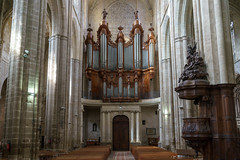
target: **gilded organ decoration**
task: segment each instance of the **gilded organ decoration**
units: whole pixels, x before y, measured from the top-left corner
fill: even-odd
[[[106,19],[107,13],[104,9],[103,16],[103,20],[101,23],[97,32],[97,42],[94,42],[92,34],[92,29],[88,27],[88,34],[85,42],[87,50],[86,57],[86,76],[88,79],[88,91],[91,95],[87,98],[96,99],[101,99],[105,102],[129,102],[140,101],[138,99],[149,98],[150,86],[150,81],[154,76],[155,70],[154,65],[155,45],[156,41],[152,26],[149,30],[148,40],[143,43],[143,36],[144,31],[138,18],[138,10],[134,13],[136,18],[133,24],[132,30],[130,32],[130,40],[126,42],[124,38],[123,29],[122,25],[118,27],[118,35],[114,43],[111,39],[111,34]]]

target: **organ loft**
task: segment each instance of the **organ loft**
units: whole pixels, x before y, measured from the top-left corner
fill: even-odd
[[[124,28],[121,26],[118,27],[119,32],[115,41],[111,41],[111,32],[108,27],[106,19],[107,12],[104,9],[103,15],[103,19],[97,31],[97,42],[94,42],[91,28],[88,28],[88,34],[85,43],[87,47],[86,61],[86,76],[88,80],[88,88],[89,98],[94,99],[101,99],[105,102],[137,102],[141,99],[145,99],[149,98],[150,88],[150,81],[154,78],[155,72],[155,45],[156,41],[153,27],[150,28],[147,41],[143,42],[144,31],[138,18],[138,11],[135,12],[135,19],[132,26],[132,29],[129,34],[131,40],[127,41],[124,39],[124,35],[122,31]]]

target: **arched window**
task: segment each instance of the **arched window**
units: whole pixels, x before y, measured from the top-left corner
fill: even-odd
[[[93,132],[96,132],[97,130],[97,124],[95,123],[93,123]]]

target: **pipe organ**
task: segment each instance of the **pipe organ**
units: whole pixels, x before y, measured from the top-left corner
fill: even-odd
[[[136,19],[135,19],[130,35],[130,40],[126,42],[122,31],[123,27],[118,27],[119,31],[115,42],[111,41],[111,33],[108,27],[105,14],[97,32],[97,42],[94,42],[92,34],[92,29],[88,27],[88,34],[85,42],[87,50],[86,55],[86,76],[88,80],[88,98],[93,99],[101,99],[105,102],[132,102],[137,101],[140,99],[149,98],[150,86],[150,81],[154,76],[155,70],[154,66],[155,52],[155,45],[156,41],[152,26],[149,30],[148,41],[143,42],[144,31],[138,18],[137,12],[135,15]]]

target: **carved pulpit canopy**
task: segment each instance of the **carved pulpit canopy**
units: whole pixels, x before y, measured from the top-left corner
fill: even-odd
[[[195,100],[194,104],[197,104],[200,97],[204,96],[208,94],[208,90],[204,89],[209,85],[208,79],[207,81],[208,74],[206,71],[206,66],[203,59],[196,50],[197,48],[197,44],[195,43],[193,47],[189,45],[187,51],[188,55],[187,56],[187,63],[184,67],[184,70],[179,79],[179,87],[175,88],[175,90],[179,93],[179,97],[182,99],[188,99]]]
[[[196,80],[200,79],[203,80],[207,80],[208,74],[206,71],[206,67],[203,59],[196,50],[197,46],[196,42],[193,47],[189,45],[187,50],[188,54],[187,59],[187,63],[184,67],[184,70],[180,77],[178,82],[180,83],[181,81],[183,82],[187,80]]]

